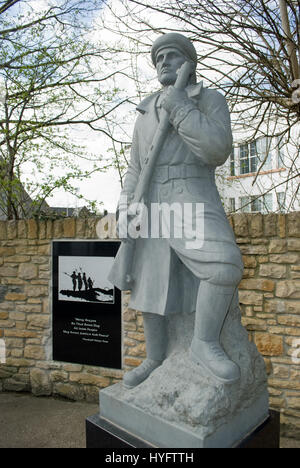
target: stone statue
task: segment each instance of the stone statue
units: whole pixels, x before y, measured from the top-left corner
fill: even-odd
[[[179,67],[186,61],[192,62],[196,70],[197,56],[194,46],[184,35],[170,32],[158,38],[153,44],[151,55],[162,90],[145,99],[138,107],[140,113],[135,127],[131,158],[121,199],[131,199],[158,123],[161,106],[168,112],[171,125],[153,173],[147,199],[148,204],[166,203],[170,205],[184,207],[184,204],[205,204],[202,219],[204,231],[203,246],[187,248],[186,237],[177,238],[170,233],[170,238],[141,238],[136,240],[133,273],[134,282],[131,297],[131,307],[143,312],[147,359],[138,367],[124,376],[124,384],[131,388],[145,380],[153,370],[161,364],[165,357],[166,345],[165,316],[177,312],[184,305],[183,295],[196,296],[195,304],[186,304],[191,310],[195,305],[196,311],[195,330],[190,352],[191,359],[207,369],[215,378],[223,382],[232,382],[238,379],[240,374],[238,366],[228,358],[221,346],[219,339],[222,326],[237,287],[242,277],[243,266],[240,252],[236,244],[233,232],[228,222],[216,187],[214,175],[215,168],[225,162],[232,149],[232,138],[229,112],[225,99],[219,92],[203,88],[202,83],[196,84],[195,72],[191,74],[186,90],[178,90],[173,87]],[[187,281],[182,281],[185,275],[194,278],[186,288]],[[118,279],[111,276],[113,282],[118,286]],[[114,272],[119,267],[117,257]],[[193,221],[184,219],[184,223]]]
[[[193,45],[183,34],[169,33],[159,37],[152,46],[151,55],[162,89],[142,101],[138,107],[139,114],[135,125],[130,162],[118,208],[119,216],[118,227],[123,239],[108,279],[121,290],[131,289],[130,307],[143,312],[147,356],[142,364],[124,375],[123,384],[117,384],[100,392],[100,407],[103,417],[159,446],[171,447],[230,446],[268,416],[268,401],[264,363],[254,344],[249,342],[247,333],[241,324],[237,287],[242,277],[243,267],[242,258],[231,227],[228,222],[215,183],[215,168],[225,162],[233,148],[230,117],[225,98],[217,91],[205,88],[196,79],[197,54]],[[168,124],[147,189],[137,211],[130,210],[141,175],[149,162],[159,126],[167,113]],[[177,86],[182,67],[187,62],[192,64],[185,88]]]

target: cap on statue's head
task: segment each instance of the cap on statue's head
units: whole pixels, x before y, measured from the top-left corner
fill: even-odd
[[[154,66],[156,66],[156,57],[159,51],[165,48],[169,47],[173,47],[177,49],[189,59],[193,62],[197,64],[197,55],[195,47],[189,39],[181,34],[177,33],[166,33],[155,40],[152,46],[151,51],[151,56]]]

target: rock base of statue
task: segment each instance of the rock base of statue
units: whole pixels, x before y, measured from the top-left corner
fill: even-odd
[[[133,389],[125,389],[121,382],[100,391],[100,417],[156,447],[194,448],[199,447],[233,447],[269,418],[267,379],[264,361],[254,343],[250,342],[246,331],[241,323],[241,316],[237,295],[224,323],[221,336],[221,342],[225,351],[232,360],[240,366],[241,377],[237,382],[230,384],[220,383],[203,369],[189,359],[189,349],[193,334],[194,324],[194,314],[171,315],[168,319],[168,348],[167,357],[161,366],[154,370],[148,379]]]

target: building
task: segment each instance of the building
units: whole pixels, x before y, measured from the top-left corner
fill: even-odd
[[[225,165],[218,169],[216,173],[216,180],[226,212],[258,212],[262,213],[300,211],[299,172],[299,140],[291,138],[288,142],[275,137],[260,136],[252,140],[247,139],[245,132],[234,133],[233,150]]]

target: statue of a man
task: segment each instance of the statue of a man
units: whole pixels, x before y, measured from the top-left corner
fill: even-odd
[[[224,97],[217,91],[202,87],[202,83],[197,84],[195,71],[197,62],[196,50],[190,40],[178,33],[169,33],[159,37],[152,46],[151,55],[162,89],[143,100],[137,109],[139,113],[134,130],[131,158],[122,193],[121,199],[132,199],[138,180],[158,125],[162,108],[168,112],[171,125],[153,172],[147,196],[148,208],[154,204],[182,207],[196,205],[194,216],[200,217],[204,230],[203,243],[187,243],[187,236],[167,235],[138,237],[135,241],[135,250],[132,268],[133,280],[130,307],[143,312],[147,357],[142,364],[124,375],[123,384],[128,387],[134,387],[142,382],[162,363],[166,356],[167,338],[165,318],[171,314],[195,310],[194,334],[190,348],[190,358],[218,380],[225,383],[235,382],[240,376],[240,368],[227,356],[220,343],[220,335],[224,321],[243,273],[241,253],[236,244],[234,234],[228,222],[216,187],[214,174],[215,168],[225,162],[232,150],[232,137],[229,111]],[[187,86],[184,91],[174,87],[179,68],[186,61],[192,62],[194,66]],[[120,248],[109,279],[121,289],[127,289],[121,284],[119,267],[123,253]],[[192,225],[195,220],[186,215],[184,220],[185,228],[188,223]],[[200,214],[196,214],[199,206],[204,208]]]

